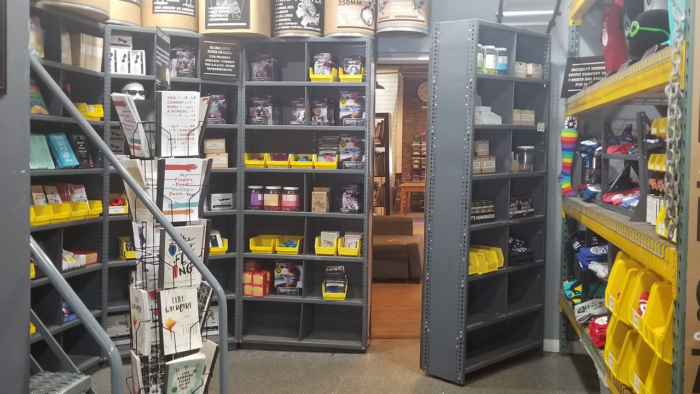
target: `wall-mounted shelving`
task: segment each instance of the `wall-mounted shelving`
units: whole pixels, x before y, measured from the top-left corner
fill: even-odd
[[[547,35],[478,20],[437,23],[431,66],[432,82],[427,140],[428,156],[426,223],[426,249],[421,346],[421,367],[425,372],[463,385],[467,374],[523,352],[542,347],[543,326],[546,202],[547,150],[549,134],[549,69],[550,41]],[[509,75],[478,74],[476,64],[477,44],[506,47],[509,55]],[[501,248],[504,258],[503,267],[489,272],[471,275],[469,251],[472,244]],[[495,173],[473,173],[474,141],[489,141],[489,156],[495,157]],[[536,155],[532,172],[511,172],[511,153],[519,146],[531,146]],[[508,254],[508,237],[518,238],[533,250],[533,261],[519,266]],[[471,216],[471,203],[477,200],[493,200],[495,219],[489,222],[473,222]],[[482,103],[503,119],[500,125],[475,124],[476,94],[481,96]],[[536,80],[514,77],[515,61],[543,64],[543,78]],[[533,211],[529,217],[510,217],[511,199],[515,197],[530,197]],[[513,109],[534,110],[536,126],[514,124]],[[455,69],[454,64],[465,65]]]

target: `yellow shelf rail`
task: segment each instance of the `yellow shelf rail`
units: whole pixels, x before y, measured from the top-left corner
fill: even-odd
[[[578,26],[582,25],[582,19],[590,9],[596,2],[598,0],[571,0],[569,7],[569,26]]]

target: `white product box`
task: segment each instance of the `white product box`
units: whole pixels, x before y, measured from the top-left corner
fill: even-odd
[[[117,48],[114,55],[115,69],[115,73],[120,74],[129,74],[129,69],[131,53],[131,50],[127,49],[121,49]]]
[[[228,168],[228,153],[207,153],[205,158],[212,158],[212,168]]]
[[[226,139],[215,138],[213,139],[204,139],[204,153],[226,153]]]
[[[145,50],[131,50],[130,67],[130,73],[137,75],[146,75],[145,64]]]

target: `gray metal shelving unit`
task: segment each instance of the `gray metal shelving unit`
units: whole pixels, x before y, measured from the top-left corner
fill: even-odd
[[[479,20],[468,20],[434,24],[430,71],[432,84],[429,106],[425,268],[423,295],[421,350],[421,368],[429,374],[461,384],[465,384],[465,375],[526,351],[542,347],[544,290],[546,186],[546,167],[549,132],[549,72],[550,38],[546,35]],[[502,248],[505,259],[504,268],[480,275],[468,275],[469,248],[472,243]],[[478,44],[508,48],[509,76],[478,74],[476,65]],[[492,156],[496,156],[496,174],[472,174],[473,142],[488,139]],[[534,173],[510,173],[510,152],[520,145],[535,146],[536,158]],[[511,235],[523,240],[534,250],[534,262],[516,267],[508,262],[508,239]],[[472,199],[490,199],[495,201],[496,221],[472,225],[470,213]],[[534,216],[509,220],[510,197],[530,196],[535,209]],[[474,125],[476,94],[481,96],[484,105],[503,118],[503,125]],[[514,77],[515,61],[543,64],[543,79],[536,80]],[[544,124],[544,133],[536,126],[513,125],[513,109],[536,110],[536,123]]]

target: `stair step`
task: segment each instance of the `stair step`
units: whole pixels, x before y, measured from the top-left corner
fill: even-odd
[[[91,387],[91,381],[90,376],[77,373],[59,372],[41,372],[30,377],[29,388],[30,394],[79,394],[88,391]]]

